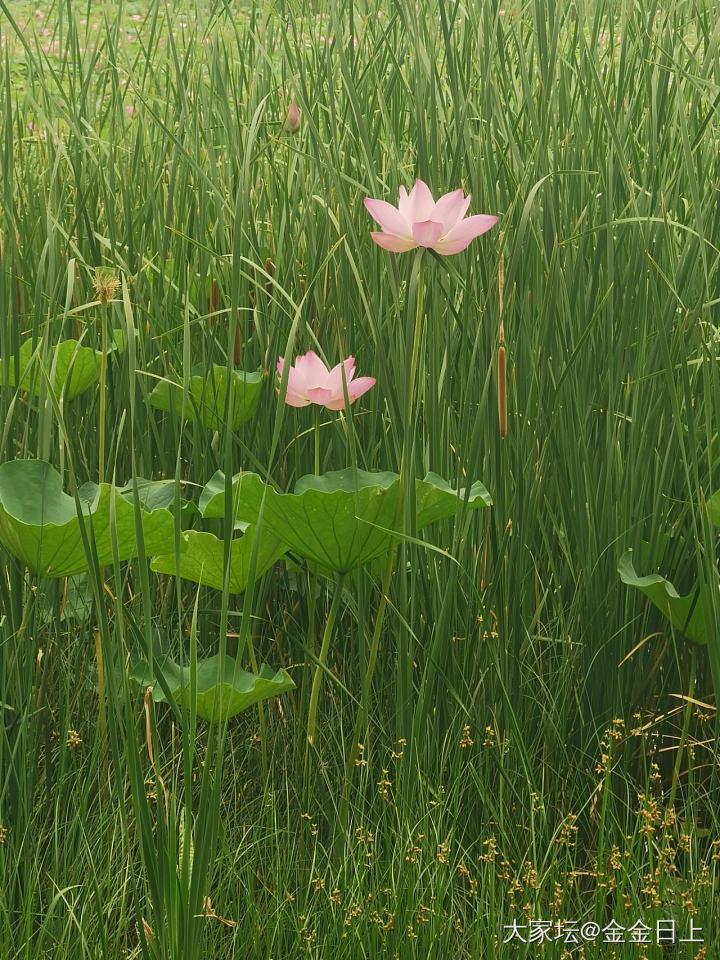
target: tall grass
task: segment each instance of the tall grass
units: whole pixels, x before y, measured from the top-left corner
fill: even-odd
[[[691,917],[703,928],[708,959],[718,949],[717,691],[720,687],[719,603],[709,644],[694,651],[616,578],[618,556],[648,540],[653,564],[680,587],[716,580],[715,541],[703,504],[717,487],[718,307],[720,32],[712,2],[676,0],[662,6],[608,1],[557,3],[357,2],[247,4],[45,4],[45,17],[18,29],[19,7],[0,0],[0,170],[0,371],[6,383],[22,342],[77,337],[99,349],[103,318],[91,286],[97,267],[112,267],[125,280],[107,319],[137,334],[132,349],[111,359],[105,396],[105,478],[175,478],[202,486],[216,470],[256,469],[284,489],[315,468],[314,421],[308,410],[279,409],[272,382],[277,356],[316,348],[334,363],[352,353],[379,384],[351,411],[355,457],[362,468],[398,470],[405,449],[417,477],[433,470],[459,486],[482,478],[495,507],[435,526],[427,538],[450,556],[408,541],[395,567],[344,836],[337,837],[340,797],[380,594],[381,569],[368,569],[346,582],[323,688],[310,796],[304,792],[304,723],[312,673],[334,588],[280,565],[239,598],[150,574],[143,560],[90,574],[91,608],[72,613],[61,584],[29,576],[9,554],[0,552],[0,958],[78,957],[505,956],[503,925],[529,917],[633,921],[675,917],[684,937]],[[498,213],[501,226],[449,262],[424,258],[425,327],[411,416],[406,415],[413,330],[408,320],[412,255],[392,257],[372,244],[363,196],[394,200],[418,175],[438,194],[463,184],[475,212]],[[288,667],[298,684],[293,696],[217,730],[178,710],[146,707],[127,665],[155,649],[213,654],[222,641],[228,653]],[[79,483],[98,476],[100,396],[95,392],[54,408],[49,397],[1,387],[0,460],[43,456]],[[242,369],[269,371],[258,415],[238,431],[213,432],[151,408],[146,399],[159,377],[187,378],[190,364],[234,364],[237,349]],[[496,398],[500,257],[504,266],[503,326],[507,363],[507,436],[500,437]],[[328,418],[320,424],[320,470],[350,463],[348,433]],[[107,737],[101,729],[95,630],[106,660]],[[303,115],[297,135],[282,129],[291,99]],[[676,956],[701,956],[689,943]],[[217,530],[230,541],[230,517]]]

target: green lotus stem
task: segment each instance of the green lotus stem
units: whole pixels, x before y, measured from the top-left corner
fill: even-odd
[[[259,701],[257,705],[260,731],[261,749],[261,757],[264,776],[267,780],[268,768],[267,741],[267,735],[266,722],[263,702]],[[253,672],[256,676],[259,674],[258,666],[253,643],[252,634],[248,632],[247,647],[250,661]]]
[[[306,645],[307,651],[314,657],[316,653],[316,634],[315,625],[316,603],[316,588],[317,578],[315,574],[308,572],[308,621]],[[303,710],[308,700],[308,673],[304,671],[301,693],[301,702]]]
[[[99,443],[98,466],[98,485],[102,484],[104,480],[105,448],[106,389],[107,367],[107,298],[104,298],[104,305],[101,309],[101,347],[99,393]],[[96,663],[98,678],[98,691],[100,715],[100,727],[103,747],[106,741],[106,718],[104,696],[104,664],[100,631],[96,629],[95,638],[95,645]],[[104,579],[103,571],[100,567],[100,577]]]
[[[106,708],[104,696],[104,660],[102,650],[102,641],[100,629],[96,627],[94,631],[95,650],[98,680],[99,718],[101,737],[103,748],[105,748],[107,727]]]
[[[694,695],[696,675],[696,656],[694,648],[691,653],[691,661],[687,700],[680,740],[678,746],[673,772],[669,797],[668,809],[673,809],[678,786],[681,762],[689,732],[689,728],[692,710],[692,702]]]
[[[311,691],[308,715],[307,736],[308,748],[313,746],[315,737],[318,701],[320,688],[329,650],[333,630],[339,609],[345,575],[340,573],[337,580],[334,594],[324,631]]]
[[[397,541],[393,536],[388,553],[381,589],[381,596],[374,627],[363,684],[362,693],[353,731],[353,737],[346,769],[339,817],[340,829],[338,840],[339,845],[347,829],[350,796],[353,774],[359,755],[360,736],[367,720],[369,701],[384,620],[389,599],[388,595],[395,562]],[[411,279],[416,278],[415,315],[406,415],[405,433],[402,450],[395,521],[395,527],[404,511],[408,472],[412,465],[408,449],[408,438],[412,429],[412,417],[422,332],[424,312],[422,275],[420,271],[423,248],[419,248],[416,256]]]
[[[320,416],[320,407],[316,405],[315,408],[314,444],[314,470],[316,477],[320,472],[320,424],[319,420]]]
[[[359,707],[356,716],[349,756],[346,768],[339,816],[340,828],[338,839],[340,845],[346,832],[353,772],[359,758],[361,734],[366,722],[373,675],[377,659],[384,618],[388,603],[388,597],[396,553],[394,541],[388,553],[381,589],[381,598],[376,617],[368,658]],[[402,487],[400,487],[400,505],[402,501]],[[339,845],[336,853],[341,854]]]
[[[692,712],[692,702],[694,697],[696,674],[696,656],[694,648],[691,653],[690,676],[688,686],[688,691],[682,729],[673,770],[671,785],[667,807],[667,811],[674,811],[674,807],[677,790],[679,783],[680,768],[689,733],[689,729]],[[668,849],[670,838],[670,831],[666,828],[663,833],[662,849],[659,856],[659,862],[663,861]],[[661,875],[660,888],[661,894],[665,884],[665,876]],[[690,768],[690,763],[688,759],[688,776]]]
[[[101,338],[100,374],[99,391],[99,445],[98,484],[102,484],[104,480],[105,444],[106,385],[107,369],[107,304],[101,310],[101,327],[102,331]]]
[[[420,268],[423,251],[422,247],[418,252],[413,272],[417,271],[417,279],[415,320],[410,370],[410,375],[406,416],[404,447],[409,433],[414,437],[414,431],[411,431],[414,398],[420,347],[422,338],[422,322],[424,314],[424,290]],[[401,466],[401,473],[406,460],[404,451]]]

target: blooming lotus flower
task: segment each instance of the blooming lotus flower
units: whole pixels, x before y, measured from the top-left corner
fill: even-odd
[[[373,377],[361,377],[355,380],[355,359],[350,357],[329,370],[324,363],[312,350],[302,356],[296,357],[295,365],[290,367],[285,402],[294,407],[302,407],[314,403],[332,410],[344,410],[345,404],[342,369],[344,366],[348,397],[351,404],[375,385],[376,381]],[[279,357],[277,365],[278,378],[282,379],[285,358]]]
[[[365,198],[364,204],[369,213],[381,227],[383,231],[371,233],[372,239],[387,251],[404,252],[419,246],[430,248],[440,255],[450,255],[464,250],[474,238],[491,229],[498,220],[497,216],[481,214],[465,218],[471,197],[465,197],[462,189],[445,194],[436,203],[427,185],[418,178],[408,195],[404,186],[400,186],[398,208],[380,199]]]
[[[299,109],[295,103],[291,102],[289,106],[284,124],[284,128],[287,132],[294,133],[299,130],[301,123],[301,115]]]

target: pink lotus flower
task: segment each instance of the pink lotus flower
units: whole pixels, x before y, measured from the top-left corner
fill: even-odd
[[[290,103],[284,124],[284,128],[287,132],[294,133],[299,130],[301,123],[301,117],[299,109],[295,103]]]
[[[288,405],[295,407],[303,407],[313,403],[324,406],[331,410],[341,410],[345,408],[342,367],[344,366],[348,397],[351,404],[375,385],[376,379],[369,377],[361,377],[355,380],[355,359],[350,357],[329,370],[322,361],[312,350],[302,356],[296,357],[295,365],[290,367],[285,400]],[[282,379],[285,358],[279,357],[277,365],[278,379]]]
[[[418,178],[409,195],[404,186],[400,186],[398,208],[380,199],[365,198],[364,205],[370,214],[382,228],[382,232],[372,232],[371,237],[384,249],[395,252],[404,252],[419,246],[430,248],[440,255],[450,255],[464,250],[474,238],[491,229],[497,223],[498,217],[491,215],[475,215],[464,219],[471,197],[465,197],[462,189],[445,194],[436,203],[427,185]]]

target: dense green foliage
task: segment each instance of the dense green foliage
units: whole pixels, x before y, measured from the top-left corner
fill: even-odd
[[[41,535],[0,553],[0,958],[194,958],[534,957],[538,945],[502,946],[507,924],[542,918],[630,924],[676,918],[679,938],[702,926],[707,960],[719,949],[720,830],[715,692],[720,688],[720,600],[710,497],[719,487],[717,425],[720,256],[720,62],[714,1],[513,3],[300,1],[0,2],[0,461],[44,460],[58,471],[57,507],[74,530],[72,577],[50,579]],[[385,545],[336,579],[256,534],[231,508],[232,478],[241,469],[286,494],[305,476],[347,470],[398,474],[409,516],[413,478],[445,477],[444,498],[481,480],[493,506],[455,505],[401,541],[386,563],[387,526],[367,533]],[[420,175],[437,195],[461,186],[473,196],[469,213],[496,213],[500,224],[453,258],[388,254],[372,243],[363,197],[392,201]],[[276,393],[275,361],[314,349],[331,365],[352,354],[377,383],[344,416],[284,406]],[[285,670],[297,688],[214,726],[186,693],[198,680],[193,665],[214,656],[257,677]],[[122,517],[104,494],[108,539],[100,557],[71,514],[85,483],[124,487]],[[172,550],[150,563],[136,478],[170,482],[159,509]],[[132,667],[155,654],[174,658],[164,678],[154,696],[131,678]],[[690,600],[671,622],[645,600],[638,583],[662,606],[667,583],[639,579],[654,571]],[[501,325],[507,359],[507,436],[499,435],[497,370]],[[88,390],[61,389],[60,356],[88,363]],[[194,543],[207,552],[213,579],[176,577]],[[219,470],[222,508],[203,520],[199,493]],[[316,737],[308,748],[305,722],[320,680]],[[631,944],[597,948],[623,958],[643,955]],[[283,128],[290,102],[300,106],[300,129]],[[678,945],[677,958],[704,957],[698,943]],[[703,612],[685,638],[699,586]],[[233,579],[225,560],[241,552],[242,574]],[[0,544],[10,523],[0,499]]]

